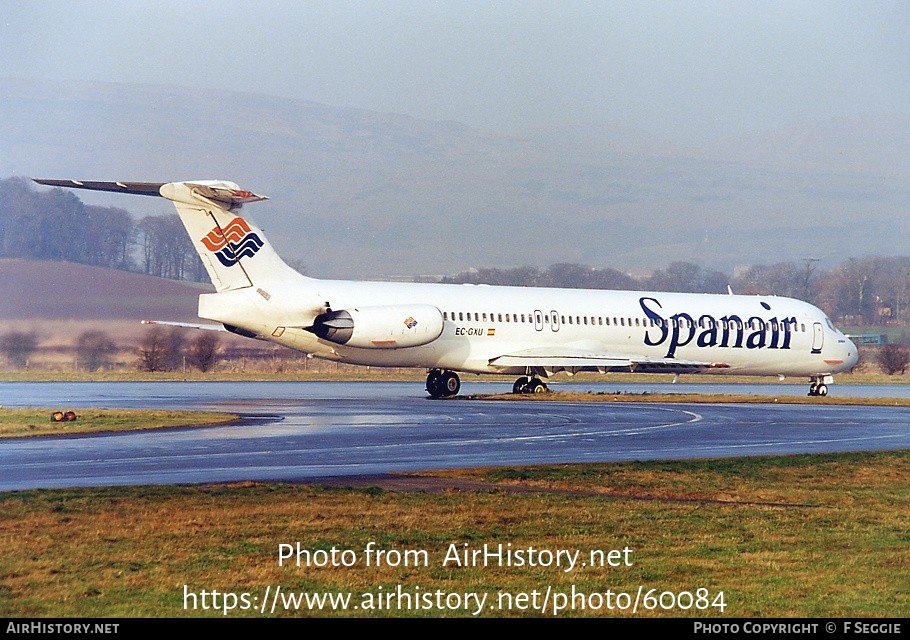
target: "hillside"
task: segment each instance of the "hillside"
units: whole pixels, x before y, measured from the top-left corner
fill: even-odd
[[[199,94],[174,87],[4,79],[0,84],[0,175],[158,181],[207,178],[231,179],[272,199],[247,208],[283,256],[299,261],[313,277],[374,277],[453,273],[479,266],[551,265],[562,261],[645,272],[681,259],[729,273],[735,265],[821,258],[823,268],[848,256],[905,254],[910,222],[907,155],[910,129],[905,122],[882,119],[866,127],[852,123],[850,131],[873,132],[874,149],[856,136],[830,136],[841,129],[838,122],[786,132],[765,132],[760,141],[713,141],[703,149],[655,150],[599,132],[580,132],[587,142],[520,139],[461,125],[210,88]],[[164,200],[80,193],[86,202],[127,208],[137,214],[168,213],[173,209]]]
[[[0,280],[3,284],[0,299],[0,321],[49,320],[57,319],[76,320],[137,320],[150,319],[188,321],[198,321],[196,312],[198,294],[215,290],[188,283],[177,282],[134,273],[64,262],[49,262],[12,259],[0,259]]]

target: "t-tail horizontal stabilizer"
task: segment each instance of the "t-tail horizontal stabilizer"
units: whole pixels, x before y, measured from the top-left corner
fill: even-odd
[[[144,195],[162,197],[160,190],[165,183],[125,182],[83,181],[75,180],[58,180],[34,179],[35,183],[50,186],[69,188],[74,188],[122,193],[136,195]]]
[[[164,197],[175,201],[174,188],[163,189],[161,188],[174,183],[128,182],[33,179],[36,183],[49,186],[72,188],[119,193]],[[266,196],[259,195],[247,190],[237,188],[233,183],[220,183],[213,181],[183,183],[195,194],[217,202],[227,204],[231,207],[245,203],[267,200]]]
[[[242,189],[236,183],[225,181],[203,180],[161,183],[34,179],[37,183],[49,186],[162,197],[172,201],[216,290],[221,292],[252,287],[273,287],[287,282],[300,281],[305,278],[285,264],[267,241],[260,229],[238,214],[245,203],[267,200],[267,197]]]

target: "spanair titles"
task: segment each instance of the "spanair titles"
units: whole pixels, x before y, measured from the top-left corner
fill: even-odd
[[[643,297],[638,300],[642,310],[653,326],[645,331],[644,344],[650,346],[669,345],[665,357],[674,358],[678,348],[690,345],[700,348],[720,347],[725,348],[768,349],[790,349],[791,336],[797,328],[798,323],[795,315],[786,318],[751,316],[745,317],[732,313],[717,317],[704,313],[679,312],[665,317],[655,309],[663,309],[657,298]],[[771,306],[763,301],[759,303],[765,311],[771,311]]]

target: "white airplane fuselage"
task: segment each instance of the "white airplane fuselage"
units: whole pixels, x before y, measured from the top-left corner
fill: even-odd
[[[307,280],[294,286],[263,290],[269,298],[251,289],[200,296],[200,317],[246,329],[260,337],[315,356],[361,365],[435,368],[477,373],[522,373],[523,366],[497,366],[493,361],[502,355],[532,349],[548,349],[554,353],[565,347],[586,352],[712,362],[725,365],[704,372],[762,375],[805,376],[829,375],[850,369],[856,364],[856,347],[830,323],[823,312],[809,303],[783,297],[538,288],[474,285]],[[348,309],[431,305],[443,313],[442,333],[428,344],[410,347],[352,347],[323,340],[303,328],[312,324],[312,309],[326,302],[331,309]]]
[[[495,373],[520,376],[513,387],[517,393],[546,391],[543,380],[562,372],[597,371],[688,373],[700,372],[810,377],[810,395],[825,395],[833,374],[853,368],[857,361],[857,349],[818,308],[796,299],[759,296],[407,283],[318,280],[301,275],[282,260],[257,227],[238,214],[243,204],[267,199],[225,181],[143,183],[39,180],[41,184],[163,197],[172,201],[218,293],[200,295],[199,316],[240,335],[267,340],[322,358],[362,365],[428,368],[427,389],[434,398],[456,395],[461,384],[456,372]]]

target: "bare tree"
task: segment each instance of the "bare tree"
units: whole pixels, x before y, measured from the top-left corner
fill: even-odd
[[[213,368],[217,359],[220,344],[219,336],[215,332],[205,330],[190,342],[187,354],[187,359],[190,364],[203,372],[208,372]]]
[[[85,263],[126,270],[133,268],[132,249],[135,243],[136,226],[128,212],[123,209],[111,207],[85,206],[86,224],[91,230],[91,236],[85,247]]]
[[[183,361],[185,340],[182,330],[177,328],[167,331],[160,327],[153,327],[146,334],[140,343],[138,351],[138,370],[149,372],[173,371],[182,367]]]
[[[191,274],[195,276],[199,270],[204,272],[196,252],[177,214],[146,216],[139,223],[139,231],[143,262],[143,269],[146,274],[173,279],[187,279]]]
[[[78,362],[85,370],[94,371],[111,365],[111,357],[117,350],[115,343],[102,331],[90,330],[81,334],[77,340],[76,349]]]
[[[667,291],[701,293],[725,293],[730,279],[724,274],[711,270],[706,270],[695,264],[681,261],[671,263],[666,269],[657,271],[650,277],[646,283],[648,289],[656,291]]]
[[[23,368],[27,366],[29,358],[37,348],[37,337],[34,333],[11,331],[0,337],[0,349],[6,357],[9,364],[18,368]]]
[[[888,375],[892,375],[899,373],[903,375],[910,364],[910,347],[904,344],[895,343],[885,345],[879,350],[877,358],[879,365],[884,373]]]
[[[139,370],[147,372],[165,371],[165,363],[166,339],[164,330],[158,327],[155,327],[146,332],[138,347],[138,366]]]
[[[185,348],[186,344],[185,331],[179,328],[173,328],[167,333],[166,348],[166,370],[172,371],[185,368]]]

